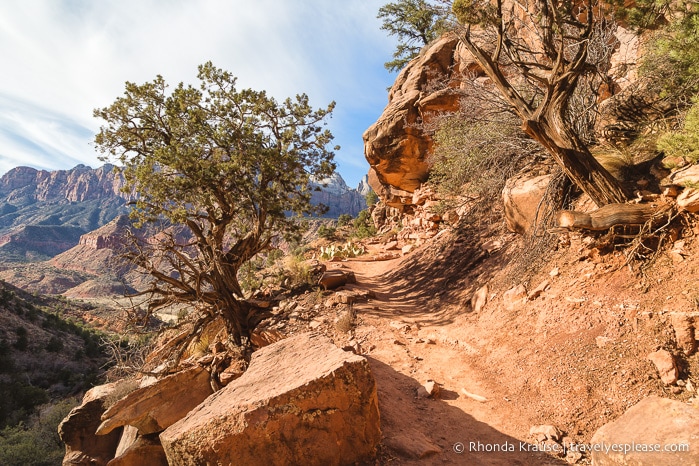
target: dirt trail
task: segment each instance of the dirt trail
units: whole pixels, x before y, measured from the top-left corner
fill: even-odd
[[[389,274],[399,268],[402,258],[383,261],[363,261],[357,260],[328,264],[329,268],[349,268],[356,274],[357,288],[372,291],[377,298],[354,305],[358,323],[355,334],[374,371],[378,386],[384,443],[381,464],[431,465],[444,464],[479,465],[558,465],[567,463],[537,451],[526,451],[536,447],[526,442],[530,425],[497,384],[484,378],[478,366],[479,355],[490,350],[479,346],[470,333],[468,317],[460,304],[440,302],[440,296],[427,296],[405,279],[396,280]],[[441,389],[438,398],[417,398],[417,388],[429,380],[437,381]],[[464,391],[486,398],[484,403],[466,395]]]

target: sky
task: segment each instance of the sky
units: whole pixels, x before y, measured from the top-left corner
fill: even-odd
[[[376,15],[385,0],[24,0],[0,2],[0,176],[17,165],[49,170],[68,169],[80,164],[102,166],[92,142],[102,122],[93,117],[93,109],[107,107],[124,92],[124,82],[146,83],[160,74],[173,88],[180,82],[197,86],[197,66],[208,61],[238,77],[237,88],[264,90],[279,101],[306,92],[313,107],[320,108],[335,100],[336,107],[328,126],[341,148],[335,156],[339,172],[352,188],[369,169],[363,154],[362,134],[380,115],[387,102],[387,90],[396,77],[384,69],[383,63],[390,60],[396,42],[382,30]]]

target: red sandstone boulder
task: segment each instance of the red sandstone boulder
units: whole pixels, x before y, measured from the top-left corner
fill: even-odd
[[[213,464],[243,464],[249,466],[278,464],[329,465],[352,465],[372,457],[381,438],[376,384],[366,359],[338,348],[326,338],[312,334],[301,334],[263,348],[253,354],[249,367],[244,375],[213,395],[182,419],[159,435],[170,465]]]
[[[699,464],[699,411],[687,404],[678,401],[651,396],[642,400],[613,422],[604,425],[595,433],[591,440],[592,452],[592,464],[598,466],[615,466],[642,465],[667,466]],[[662,451],[649,451],[657,446]]]
[[[160,432],[182,418],[192,409],[213,393],[209,379],[209,373],[198,365],[160,379],[153,383],[139,388],[127,395],[107,410],[102,416],[103,423],[96,429],[99,435],[107,434],[117,427],[128,425],[136,427],[141,435]]]
[[[551,175],[544,175],[533,177],[527,177],[524,174],[508,179],[502,193],[506,224],[509,230],[516,233],[524,234],[530,231],[536,219],[538,209],[540,202],[544,195],[551,179]]]
[[[93,388],[86,393],[80,406],[75,407],[61,423],[58,427],[58,432],[61,439],[66,445],[66,454],[63,461],[63,465],[83,465],[97,466],[106,465],[109,460],[113,458],[120,440],[121,433],[120,429],[113,431],[109,435],[97,436],[95,432],[101,421],[101,417],[106,408],[110,397],[114,397],[119,389],[119,383],[111,383]]]

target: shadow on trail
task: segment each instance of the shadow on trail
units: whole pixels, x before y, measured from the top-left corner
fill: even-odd
[[[484,423],[477,420],[459,408],[452,406],[442,399],[416,399],[416,389],[420,384],[414,379],[396,371],[390,366],[370,356],[366,356],[377,382],[383,439],[379,457],[379,464],[422,465],[440,465],[449,464],[479,466],[555,466],[568,464],[564,461],[535,450],[535,446],[505,434]],[[455,392],[448,392],[447,399],[459,398]]]
[[[376,293],[376,299],[367,306],[361,305],[362,313],[378,316],[392,315],[427,325],[445,325],[451,323],[457,315],[471,311],[470,298],[473,292],[507,264],[509,255],[503,250],[490,254],[483,250],[480,244],[481,238],[476,232],[462,231],[450,240],[444,240],[417,251],[398,265],[396,269],[382,275],[367,276],[360,270],[355,272],[358,284]]]

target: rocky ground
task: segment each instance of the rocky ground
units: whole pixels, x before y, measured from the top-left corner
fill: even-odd
[[[386,251],[383,244],[370,245],[369,255],[351,260],[327,263],[328,270],[352,271],[357,281],[336,291],[310,292],[297,299],[282,302],[264,333],[272,339],[310,329],[330,335],[337,345],[366,356],[377,380],[383,433],[380,464],[481,464],[496,465],[589,464],[589,456],[559,453],[561,443],[587,444],[596,430],[651,394],[689,402],[695,396],[697,360],[683,351],[677,334],[677,316],[695,316],[699,297],[692,284],[699,272],[694,237],[698,227],[686,224],[679,239],[676,232],[653,261],[627,262],[628,240],[600,235],[559,233],[555,250],[545,257],[525,253],[535,247],[520,236],[504,232],[499,226],[484,227],[481,232],[448,230],[404,256]],[[661,349],[667,350],[678,369],[678,381],[665,384],[647,355]],[[535,451],[548,444],[548,454]]]

